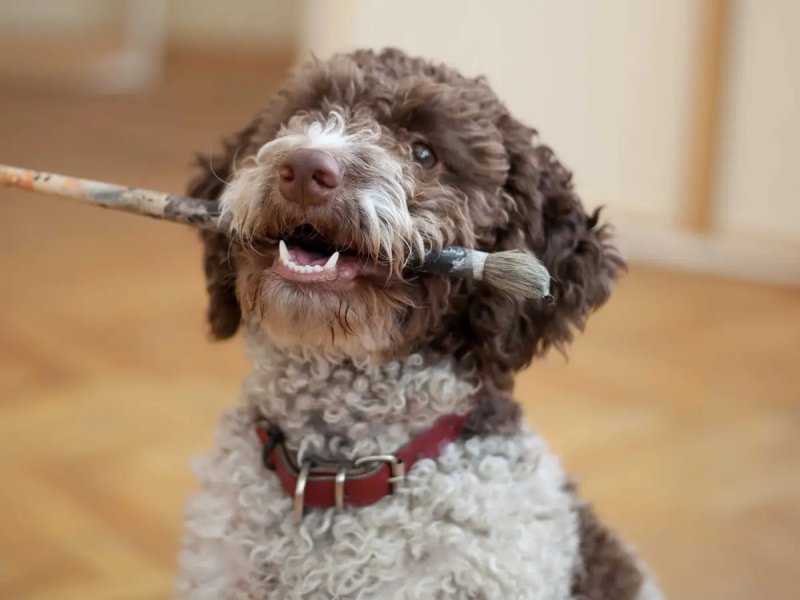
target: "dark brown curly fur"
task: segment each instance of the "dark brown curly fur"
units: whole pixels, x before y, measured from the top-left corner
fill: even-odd
[[[207,315],[212,337],[217,340],[229,338],[235,334],[241,322],[241,310],[235,293],[236,265],[230,251],[231,241],[227,235],[209,231],[202,231],[201,236],[204,243],[204,268],[209,304]],[[258,118],[235,135],[225,140],[223,152],[212,157],[198,156],[197,162],[202,171],[187,185],[187,193],[194,198],[217,199],[223,191],[225,184],[233,175],[234,162],[240,151],[246,148],[258,125]]]
[[[580,526],[580,550],[581,562],[574,575],[572,594],[573,600],[636,600],[639,596],[643,581],[643,576],[632,555],[609,529],[602,524],[588,505],[583,505],[578,509]]]
[[[432,145],[441,160],[434,170],[414,170],[418,192],[407,203],[412,215],[423,213],[436,219],[442,234],[441,244],[458,244],[491,251],[519,248],[538,255],[553,275],[554,304],[512,301],[477,282],[451,281],[435,276],[421,276],[414,281],[413,301],[425,309],[408,308],[403,318],[403,338],[410,344],[457,356],[461,364],[500,391],[511,390],[513,373],[551,346],[561,348],[572,339],[573,329],[582,329],[589,313],[607,299],[615,275],[624,262],[609,242],[609,231],[598,223],[598,213],[587,215],[572,188],[571,176],[548,147],[538,143],[536,132],[514,119],[482,78],[468,79],[445,66],[411,58],[396,49],[380,52],[362,51],[335,57],[328,62],[313,61],[299,68],[256,119],[226,142],[222,154],[199,161],[203,171],[188,189],[191,195],[216,199],[231,176],[237,159],[253,154],[256,149],[274,137],[283,123],[300,111],[325,113],[332,106],[368,109],[390,143],[399,148],[422,136]],[[235,293],[236,264],[227,238],[218,234],[204,234],[212,335],[220,340],[234,334],[242,315]]]

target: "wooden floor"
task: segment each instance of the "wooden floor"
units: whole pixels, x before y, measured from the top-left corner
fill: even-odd
[[[170,597],[183,500],[193,487],[188,459],[210,446],[216,415],[235,400],[245,365],[239,340],[216,346],[205,340],[199,246],[193,233],[179,227],[0,189],[3,224],[0,255],[0,599],[145,599]],[[598,313],[572,351],[569,363],[554,355],[520,376],[518,392],[531,422],[548,437],[602,514],[639,548],[674,599],[797,599],[800,533],[800,291],[669,272],[633,265],[609,305]],[[138,98],[91,98],[18,88],[0,88],[0,161],[180,192],[192,151],[211,149],[220,134],[244,122],[272,88],[283,66],[174,60],[167,85]]]

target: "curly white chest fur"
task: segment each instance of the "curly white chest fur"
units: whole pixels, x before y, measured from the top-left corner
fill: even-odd
[[[283,354],[259,338],[253,347],[257,368],[245,383],[244,404],[227,411],[219,425],[216,448],[195,467],[203,489],[190,500],[186,515],[187,532],[180,558],[179,594],[193,598],[499,598],[568,599],[573,570],[578,558],[578,523],[562,466],[537,434],[529,432],[477,437],[449,445],[437,459],[417,462],[402,489],[369,508],[309,510],[301,527],[294,523],[291,501],[273,473],[262,467],[259,444],[252,427],[255,412],[265,415],[282,426],[292,447],[302,454],[338,458],[395,450],[442,414],[468,410],[472,387],[458,378],[447,362],[426,366],[419,356],[377,367],[354,368],[332,367],[327,361]]]

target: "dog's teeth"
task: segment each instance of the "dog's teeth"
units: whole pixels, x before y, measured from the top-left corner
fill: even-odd
[[[324,269],[331,269],[335,267],[338,261],[339,256],[339,252],[337,251],[332,254],[324,266]]]
[[[295,273],[302,274],[320,273],[325,270],[335,269],[339,258],[339,252],[334,252],[328,259],[325,265],[301,265],[295,262],[284,240],[279,240],[279,260],[290,270]]]
[[[286,245],[284,241],[280,239],[279,244],[279,254],[280,258],[286,265],[290,265],[292,261],[290,254]]]

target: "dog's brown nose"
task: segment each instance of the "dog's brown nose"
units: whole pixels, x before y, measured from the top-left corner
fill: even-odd
[[[310,149],[303,149],[290,152],[281,163],[278,169],[279,189],[286,200],[303,205],[321,205],[325,203],[340,184],[341,176],[339,165],[333,157],[322,151]]]

